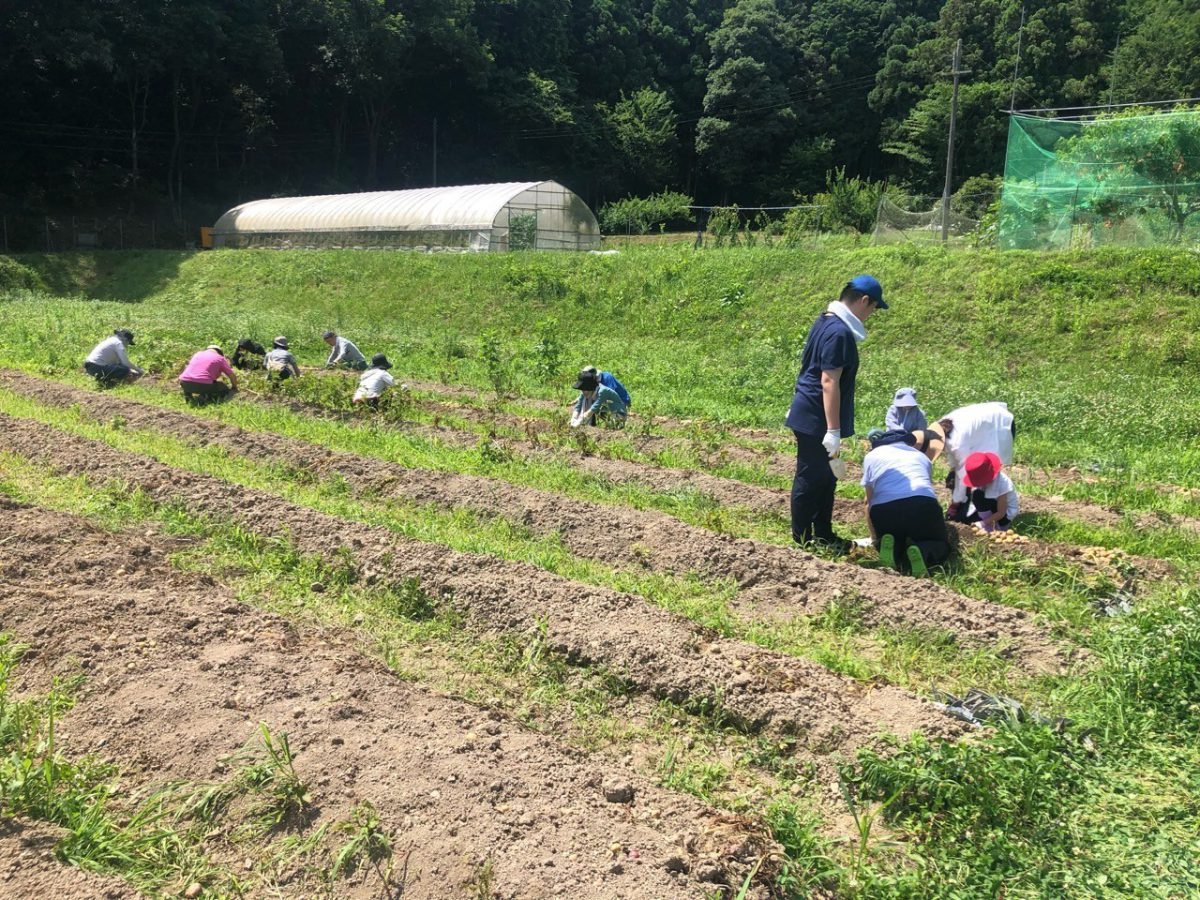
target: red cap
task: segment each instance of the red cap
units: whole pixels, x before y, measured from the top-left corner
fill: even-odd
[[[969,455],[965,462],[965,472],[963,480],[968,487],[979,488],[995,480],[1002,466],[1002,462],[997,454],[989,452],[977,452]]]

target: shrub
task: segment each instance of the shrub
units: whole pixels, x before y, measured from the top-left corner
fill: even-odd
[[[797,200],[801,205],[814,207],[809,209],[800,208],[791,210],[784,219],[783,234],[792,242],[803,233],[813,231],[866,233],[873,230],[880,201],[888,190],[884,182],[873,182],[856,176],[847,178],[844,167],[826,173],[826,190],[810,197],[798,196]]]
[[[690,208],[694,203],[694,199],[684,194],[665,191],[643,198],[630,197],[607,204],[601,209],[600,222],[603,231],[612,234],[625,233],[646,234],[660,226],[678,228],[695,223],[695,214]]]
[[[8,257],[0,256],[0,291],[46,289],[40,276],[32,269]]]

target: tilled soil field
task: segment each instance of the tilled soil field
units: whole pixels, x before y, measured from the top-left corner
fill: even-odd
[[[28,690],[46,689],[54,675],[86,674],[74,706],[57,725],[61,745],[75,755],[92,752],[123,767],[127,783],[152,784],[179,779],[200,784],[214,777],[218,761],[243,747],[260,721],[290,736],[297,770],[310,787],[312,811],[299,829],[310,833],[365,800],[375,805],[406,865],[404,882],[385,885],[369,870],[337,889],[338,896],[446,897],[468,895],[470,882],[487,863],[493,897],[702,898],[722,885],[739,885],[755,861],[772,854],[771,843],[747,820],[721,814],[688,797],[660,789],[610,763],[589,762],[503,717],[398,681],[388,670],[358,654],[349,638],[330,630],[311,631],[243,605],[212,579],[179,573],[166,559],[179,543],[152,532],[112,535],[70,516],[5,502],[0,507],[5,546],[0,579],[6,629],[33,648],[22,668]],[[0,893],[9,897],[130,897],[133,893],[52,862],[40,827],[32,834],[10,827],[0,839],[20,865],[0,865]],[[270,895],[311,896],[315,888],[295,872],[284,872]],[[219,862],[228,853],[217,838],[213,848]]]
[[[161,431],[199,445],[215,445],[248,458],[283,463],[319,476],[339,475],[355,488],[446,508],[465,507],[489,516],[502,516],[542,534],[557,534],[575,554],[621,567],[644,567],[658,571],[733,578],[739,586],[738,611],[742,616],[780,620],[821,613],[830,603],[853,601],[867,624],[934,627],[948,630],[967,642],[986,645],[1001,642],[1016,663],[1037,672],[1058,668],[1065,654],[1023,611],[971,599],[927,583],[914,592],[912,580],[891,573],[824,561],[792,548],[733,538],[688,525],[662,513],[591,503],[483,477],[407,468],[375,459],[330,451],[323,447],[264,432],[251,432],[214,421],[8,372],[0,382],[23,395],[57,405],[76,405],[100,420],[120,416],[127,426]],[[604,540],[597,540],[597,522],[604,522]]]
[[[240,523],[256,531],[287,538],[301,551],[330,558],[349,553],[363,575],[402,583],[414,578],[433,596],[445,596],[483,628],[521,632],[543,622],[549,646],[572,661],[603,666],[649,694],[682,702],[714,703],[745,728],[796,735],[815,763],[822,766],[833,751],[847,752],[872,742],[881,731],[951,736],[961,733],[960,726],[927,703],[897,688],[859,683],[808,662],[721,637],[635,597],[573,582],[526,565],[403,539],[382,528],[361,525],[284,502],[277,497],[178,469],[28,420],[0,417],[0,448],[58,470],[142,490],[155,501],[181,503],[193,512]]]
[[[14,900],[39,900],[44,897],[59,900],[136,900],[141,894],[118,878],[98,875],[63,863],[56,856],[56,847],[64,836],[63,830],[40,822],[29,822],[17,819],[5,819],[0,825],[0,896]]]

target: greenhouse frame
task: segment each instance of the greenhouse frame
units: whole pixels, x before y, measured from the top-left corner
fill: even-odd
[[[327,249],[334,248],[469,252],[521,250],[598,250],[601,232],[593,212],[576,194],[554,181],[456,186],[408,190],[266,199],[244,203],[224,213],[213,227],[213,248]]]

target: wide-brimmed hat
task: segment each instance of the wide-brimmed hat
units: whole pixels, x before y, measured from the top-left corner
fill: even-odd
[[[204,349],[214,351],[223,356],[223,351],[220,345],[214,343],[209,345]]]
[[[896,390],[893,401],[893,405],[897,407],[914,407],[918,406],[915,388],[909,387],[902,387]]]
[[[128,329],[122,328],[114,331],[114,335],[121,339],[123,343],[130,346],[134,344],[134,335],[132,331]]]
[[[273,344],[276,348],[287,349],[288,347],[288,340],[286,336],[278,336],[274,338]]]
[[[1003,463],[997,454],[990,452],[977,452],[969,455],[965,461],[964,467],[965,471],[963,479],[965,485],[972,488],[980,488],[994,481],[999,473]]]
[[[374,354],[371,360],[371,366],[374,368],[389,369],[392,367],[385,354],[380,353]]]

